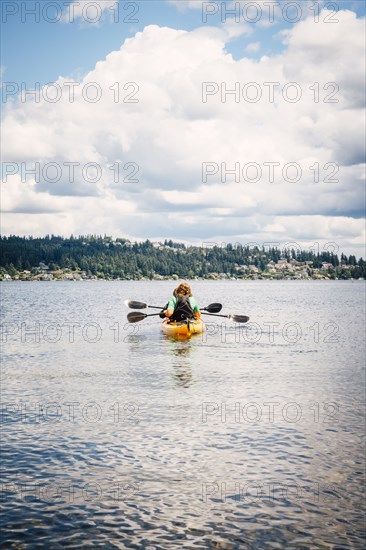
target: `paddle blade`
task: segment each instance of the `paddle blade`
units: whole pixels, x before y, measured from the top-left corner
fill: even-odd
[[[127,315],[127,319],[129,323],[136,323],[140,321],[141,321],[147,317],[147,315],[143,313],[139,312],[131,312]]]
[[[235,322],[240,323],[245,323],[249,321],[249,317],[248,316],[238,315],[231,315],[230,318],[232,320]]]
[[[206,311],[212,313],[218,313],[220,312],[222,308],[222,304],[218,303],[213,303],[207,306],[208,307],[203,308],[203,311]]]
[[[147,304],[141,302],[135,301],[127,301],[126,299],[125,304],[126,306],[132,309],[143,309],[147,308]]]

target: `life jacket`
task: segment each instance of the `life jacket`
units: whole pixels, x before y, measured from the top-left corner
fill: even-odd
[[[187,319],[194,319],[194,312],[189,300],[189,296],[178,296],[176,305],[173,314],[170,318],[170,322],[174,321],[178,322],[183,321]]]

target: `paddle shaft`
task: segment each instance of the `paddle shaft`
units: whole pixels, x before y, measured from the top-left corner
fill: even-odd
[[[227,318],[231,318],[233,316],[229,315],[224,315],[209,313],[202,311],[203,314],[206,315],[217,317]]]
[[[146,314],[138,312],[132,312],[127,315],[128,322],[133,323],[140,322],[148,317],[155,316],[161,316],[161,312],[153,314]],[[219,315],[202,312],[206,315],[217,317],[227,318],[235,322],[242,323],[246,323],[250,318],[246,316],[234,315]]]
[[[144,314],[145,316],[144,318],[152,316],[157,316],[161,314],[159,313],[156,313],[152,314]]]
[[[249,321],[249,317],[248,316],[238,315],[222,315],[207,313],[203,312],[203,314],[211,316],[218,317],[227,318],[235,322],[241,323],[245,323]]]
[[[134,309],[144,309],[149,307],[155,309],[159,309],[161,312],[153,314],[133,313],[131,312],[127,317],[129,322],[133,323],[138,322],[148,317],[153,316],[161,316],[163,308],[156,306],[152,306],[141,302],[133,301],[126,301],[125,304]],[[237,315],[222,315],[218,314],[222,307],[222,305],[218,303],[213,303],[206,307],[201,309],[202,314],[229,319],[235,322],[241,323],[245,323],[249,320],[249,316]]]
[[[126,301],[125,304],[129,307],[133,309],[144,309],[149,308],[163,310],[164,308],[162,307],[154,306],[146,304],[146,303],[134,301]],[[218,313],[222,308],[222,304],[217,303],[213,303],[203,308],[201,308],[201,311],[207,311],[213,313]]]

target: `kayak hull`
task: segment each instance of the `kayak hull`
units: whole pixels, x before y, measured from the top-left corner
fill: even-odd
[[[181,323],[172,322],[174,323],[169,323],[165,320],[162,324],[162,330],[164,334],[172,336],[183,337],[189,337],[195,334],[200,334],[204,332],[205,326],[202,320],[198,319],[187,322]]]

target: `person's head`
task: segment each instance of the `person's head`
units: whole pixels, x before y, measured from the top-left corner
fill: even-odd
[[[181,283],[174,291],[174,296],[192,296],[191,290],[189,284],[187,283]]]

